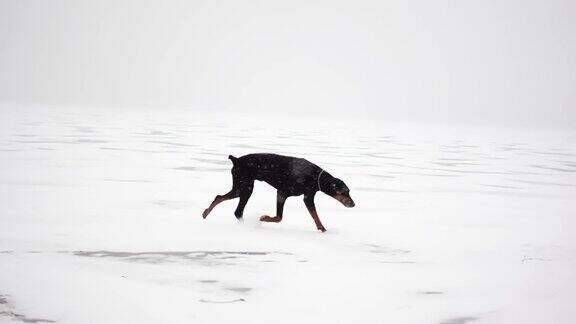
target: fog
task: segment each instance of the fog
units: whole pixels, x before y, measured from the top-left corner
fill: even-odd
[[[194,0],[190,1],[74,0],[0,0],[0,323],[255,323],[371,323],[508,324],[575,323],[576,243],[576,1],[482,1]],[[348,209],[340,202],[349,193],[356,205]],[[239,196],[221,203],[208,214],[203,212],[216,201]],[[283,196],[302,193],[282,206]]]
[[[345,118],[377,118],[391,120],[457,122],[575,128],[576,121],[576,4],[571,1],[195,1],[16,1],[0,0],[0,103],[110,107],[156,107],[164,109],[178,107],[198,111],[222,111],[295,114]]]

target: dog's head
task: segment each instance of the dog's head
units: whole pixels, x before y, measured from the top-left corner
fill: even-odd
[[[327,185],[322,187],[322,191],[337,200],[345,206],[350,208],[355,206],[354,202],[350,196],[350,190],[343,181],[337,178],[331,178]]]

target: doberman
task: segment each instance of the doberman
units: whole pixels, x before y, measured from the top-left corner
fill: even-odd
[[[343,181],[334,177],[318,166],[305,159],[267,153],[260,153],[256,154],[250,154],[237,158],[231,155],[227,157],[234,163],[231,171],[233,179],[232,189],[224,195],[217,195],[212,203],[202,214],[205,219],[215,206],[224,201],[240,197],[240,201],[234,213],[237,219],[242,219],[244,208],[253,191],[254,180],[264,181],[277,189],[277,209],[275,218],[266,215],[261,217],[259,221],[279,223],[282,219],[285,200],[289,197],[294,196],[304,195],[304,202],[314,221],[318,230],[324,232],[326,231],[319,218],[315,208],[314,199],[316,192],[320,191],[334,198],[347,207],[354,207],[355,203],[349,195],[350,191]]]

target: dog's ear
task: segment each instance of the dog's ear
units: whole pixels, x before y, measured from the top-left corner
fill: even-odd
[[[238,159],[239,158],[234,157],[233,155],[229,155],[228,157],[232,162],[234,165]]]
[[[341,179],[335,178],[333,183],[331,184],[333,189],[336,193],[347,193],[350,191],[346,185]]]

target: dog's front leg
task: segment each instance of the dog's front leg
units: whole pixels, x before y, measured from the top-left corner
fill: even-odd
[[[259,221],[272,222],[276,222],[276,223],[281,221],[283,216],[283,211],[284,205],[286,198],[286,196],[278,191],[277,194],[277,202],[276,215],[275,217],[271,217],[267,215],[262,216]]]
[[[304,202],[314,221],[318,230],[325,232],[326,230],[322,224],[317,214],[314,202],[315,193],[311,194],[305,194],[304,197]]]

